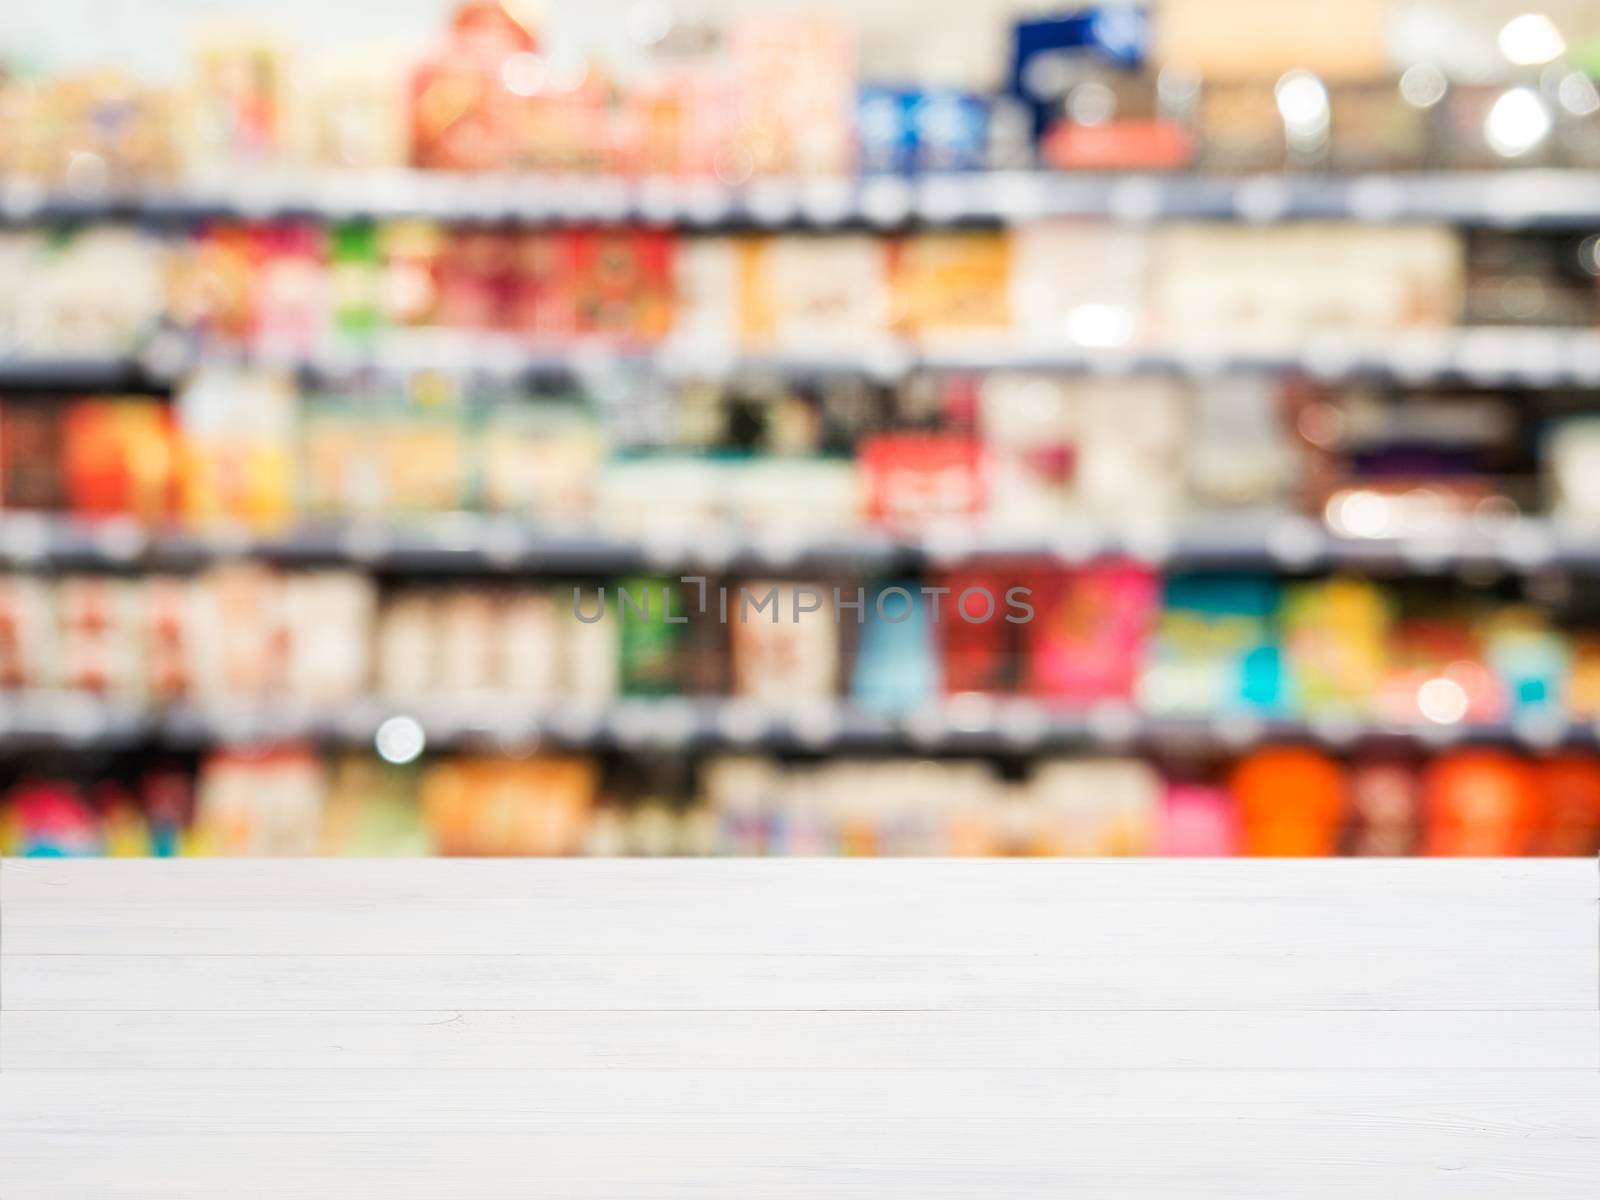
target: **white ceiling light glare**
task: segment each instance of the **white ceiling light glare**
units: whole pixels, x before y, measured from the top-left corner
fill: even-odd
[[[1115,116],[1117,105],[1116,95],[1109,86],[1095,81],[1089,81],[1072,88],[1068,95],[1067,106],[1068,114],[1072,121],[1080,125],[1096,127],[1105,125]]]
[[[546,60],[545,84],[550,90],[559,93],[575,92],[584,85],[589,76],[589,64],[584,55],[574,49],[562,48],[551,53]]]
[[[653,46],[662,42],[671,31],[674,21],[672,9],[664,0],[636,0],[627,10],[624,17],[624,24],[630,38],[640,46]]]
[[[1510,89],[1495,102],[1485,120],[1484,133],[1487,143],[1496,154],[1509,158],[1519,157],[1537,147],[1550,133],[1552,122],[1551,112],[1543,100],[1533,88],[1523,86]]]
[[[1600,111],[1600,90],[1583,71],[1571,71],[1563,75],[1555,87],[1557,101],[1566,112],[1576,117],[1589,117]]]
[[[385,719],[379,726],[375,734],[374,743],[378,754],[384,761],[396,765],[404,765],[412,762],[421,756],[426,746],[426,736],[422,726],[416,719],[409,716],[397,715]]]
[[[1337,492],[1325,506],[1325,518],[1328,524],[1338,535],[1355,538],[1381,538],[1394,536],[1397,516],[1396,506],[1390,498],[1380,493],[1364,489]]]
[[[1403,73],[1399,81],[1399,89],[1403,100],[1414,107],[1422,109],[1432,108],[1443,100],[1448,90],[1448,80],[1444,72],[1436,64],[1424,62],[1414,64]]]
[[[1591,276],[1600,277],[1600,235],[1592,235],[1581,241],[1578,252],[1578,260],[1582,269]]]
[[[519,52],[508,57],[502,67],[502,80],[507,89],[516,96],[525,97],[536,95],[544,89],[547,73],[545,63],[538,55],[526,52]]]
[[[1419,689],[1417,698],[1419,710],[1427,720],[1439,725],[1452,725],[1460,723],[1466,717],[1469,706],[1469,698],[1463,686],[1455,680],[1440,676],[1430,679],[1423,683]]]
[[[1301,70],[1293,70],[1284,74],[1275,85],[1275,98],[1288,140],[1295,149],[1315,149],[1325,141],[1329,130],[1331,109],[1328,92],[1322,81],[1313,73]]]
[[[1508,61],[1516,65],[1527,66],[1539,65],[1560,57],[1566,51],[1566,43],[1560,32],[1546,15],[1534,13],[1525,13],[1509,21],[1500,31],[1498,45],[1501,52]]]
[[[1065,317],[1065,332],[1070,342],[1083,347],[1109,349],[1126,345],[1133,336],[1134,322],[1132,313],[1125,306],[1103,303],[1090,303],[1075,306]]]

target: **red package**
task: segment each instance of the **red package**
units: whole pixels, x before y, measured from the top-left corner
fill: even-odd
[[[934,624],[942,660],[944,689],[947,694],[1013,692],[1020,676],[1021,632],[1027,624],[1006,620],[1007,615],[1023,618],[1027,612],[1008,601],[1008,596],[1028,584],[1023,571],[999,566],[993,568],[949,571],[936,575],[928,586],[947,590],[926,599],[928,617]]]
[[[1195,139],[1187,129],[1175,122],[1147,119],[1125,119],[1098,126],[1062,122],[1047,132],[1041,143],[1041,155],[1046,165],[1061,169],[1094,170],[1175,170],[1188,165],[1195,153]]]
[[[512,292],[519,260],[515,235],[480,229],[458,229],[450,234],[436,266],[437,296],[436,320],[443,326],[463,329],[488,330],[501,323],[503,305]]]
[[[326,248],[322,230],[314,226],[286,225],[262,230],[260,242],[261,262],[255,285],[254,307],[254,337],[257,343],[281,353],[310,354],[328,321],[325,262]]]
[[[867,436],[859,445],[858,460],[865,477],[869,519],[901,531],[918,532],[932,519],[973,517],[982,512],[986,503],[982,444],[974,438],[943,433],[899,432]]]
[[[665,230],[580,230],[573,241],[574,297],[578,333],[618,337],[630,341],[654,341],[664,337],[671,327],[673,284],[672,262],[673,238]]]
[[[578,235],[570,231],[524,232],[518,242],[516,271],[511,282],[508,323],[519,330],[557,341],[570,337],[577,331],[576,290],[576,255]]]

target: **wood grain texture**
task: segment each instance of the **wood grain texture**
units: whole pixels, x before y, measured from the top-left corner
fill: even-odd
[[[1600,877],[1591,861],[657,862],[26,862],[0,861],[0,1196],[8,1200],[215,1200],[216,1196],[439,1198],[796,1197],[1032,1197],[1066,1191],[1106,1197],[1593,1196],[1600,1190]]]

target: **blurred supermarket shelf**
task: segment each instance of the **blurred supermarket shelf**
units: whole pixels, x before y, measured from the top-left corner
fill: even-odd
[[[0,347],[0,387],[15,390],[45,389],[72,392],[88,391],[137,392],[168,389],[178,373],[136,356],[34,356],[7,352]]]
[[[1047,216],[1090,216],[1137,222],[1174,218],[1266,221],[1296,219],[1423,220],[1504,226],[1578,227],[1600,222],[1600,172],[1542,170],[1325,176],[1276,174],[1224,178],[1178,174],[1113,175],[1016,171],[758,180],[734,188],[714,181],[656,177],[460,174],[437,171],[395,170],[356,174],[323,173],[250,176],[130,193],[53,190],[25,177],[0,181],[0,220],[21,221],[116,217],[177,220],[295,217],[329,219],[424,217],[463,222],[637,222],[685,227],[808,227],[933,225],[1020,221]]]
[[[591,341],[555,345],[507,335],[424,330],[379,337],[364,343],[331,344],[308,353],[263,347],[196,347],[178,338],[159,337],[129,356],[33,357],[0,349],[0,388],[99,389],[145,390],[171,384],[199,364],[235,363],[334,378],[365,370],[401,374],[430,371],[508,380],[547,372],[585,377],[619,369],[679,378],[720,378],[767,374],[798,377],[852,375],[895,381],[917,371],[973,372],[1026,371],[1120,375],[1156,372],[1201,377],[1230,372],[1296,372],[1319,378],[1380,377],[1404,383],[1457,382],[1487,386],[1600,386],[1600,331],[1590,329],[1485,326],[1406,333],[1377,343],[1330,336],[1279,348],[1254,349],[1199,345],[1089,347],[1065,341],[999,341],[935,347],[883,340],[806,351],[746,350],[727,345],[672,339],[651,347]]]
[[[1409,537],[1342,537],[1311,517],[1273,512],[1213,513],[1173,527],[1149,526],[1120,529],[1066,521],[1034,535],[991,531],[981,525],[943,524],[911,537],[874,529],[817,534],[778,530],[746,534],[720,529],[666,528],[637,537],[547,533],[515,517],[460,513],[394,523],[376,520],[318,521],[273,534],[231,529],[205,533],[156,530],[124,517],[95,521],[33,513],[0,514],[0,564],[14,568],[183,570],[234,559],[256,559],[288,566],[345,565],[415,574],[540,574],[605,575],[627,571],[684,569],[789,571],[840,565],[880,572],[999,559],[1077,563],[1123,557],[1172,568],[1299,570],[1346,568],[1409,574],[1449,573],[1472,568],[1511,572],[1556,568],[1600,572],[1600,529],[1539,518],[1513,518],[1481,523],[1468,518]]]
[[[736,751],[742,749],[800,752],[1032,754],[1051,750],[1152,748],[1181,752],[1239,752],[1262,744],[1309,743],[1336,749],[1378,743],[1401,743],[1434,748],[1456,744],[1518,745],[1534,749],[1600,745],[1600,725],[1542,710],[1506,721],[1445,724],[1382,721],[1353,716],[1281,717],[1242,711],[1205,716],[1156,716],[1118,704],[1071,711],[1024,698],[968,694],[906,713],[890,714],[843,702],[784,709],[745,699],[680,697],[625,699],[593,706],[570,701],[541,712],[518,711],[516,703],[498,696],[476,704],[468,701],[403,703],[371,697],[319,710],[293,701],[231,702],[213,707],[187,703],[154,709],[80,693],[0,692],[0,747],[125,749],[153,745],[176,749],[261,745],[298,741],[357,748],[376,744],[393,761],[409,761],[429,749],[529,754],[541,749]]]

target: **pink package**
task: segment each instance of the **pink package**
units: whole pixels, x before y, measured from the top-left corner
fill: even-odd
[[[1078,705],[1131,700],[1143,651],[1154,618],[1158,596],[1158,582],[1154,572],[1140,564],[1113,562],[1079,568],[1041,571],[1034,582],[1036,615],[1027,628],[1030,651],[1029,675],[1032,692],[1039,697],[1068,700]]]
[[[1203,857],[1231,856],[1238,853],[1238,835],[1236,814],[1227,790],[1219,786],[1196,784],[1173,784],[1167,790],[1158,841],[1159,853],[1166,856]]]

